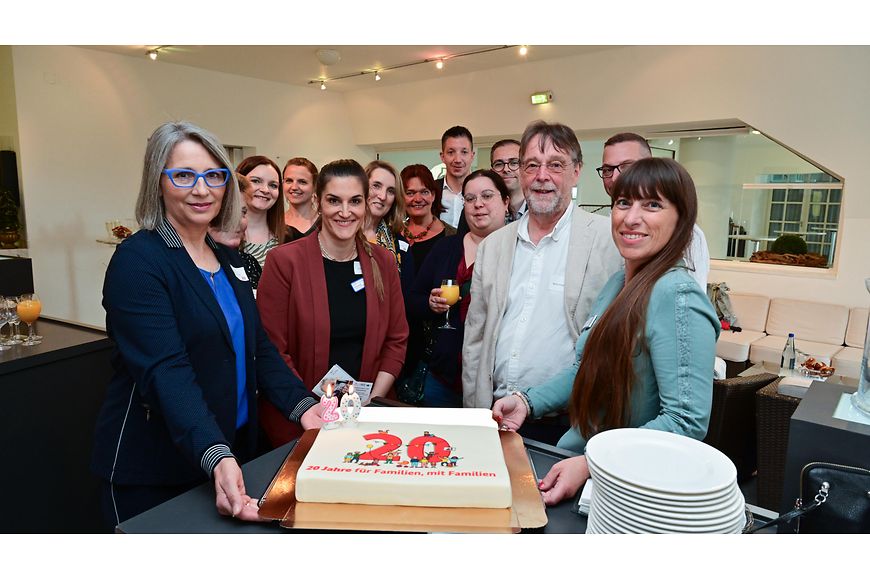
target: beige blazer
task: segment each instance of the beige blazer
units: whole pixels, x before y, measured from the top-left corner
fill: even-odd
[[[518,238],[519,220],[492,233],[480,244],[475,261],[471,289],[471,301],[465,322],[462,358],[463,364],[463,407],[490,408],[493,402],[493,386],[492,377],[495,366],[495,350],[500,326],[506,309],[513,260]],[[623,266],[623,261],[616,248],[611,236],[609,218],[588,213],[575,206],[572,216],[565,283],[564,308],[573,342],[578,338],[580,330],[588,317],[594,301],[609,278]],[[574,361],[566,360],[566,366]]]

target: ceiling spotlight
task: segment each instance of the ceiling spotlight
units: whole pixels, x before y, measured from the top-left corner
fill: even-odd
[[[158,51],[157,49],[147,50],[146,55],[152,60],[156,60],[158,55]]]
[[[754,135],[759,135],[760,133],[760,131],[756,130],[751,130],[750,133]]]
[[[381,77],[378,71],[375,71],[375,75],[374,77],[375,81],[380,81],[381,79]]]
[[[672,145],[674,144],[674,140],[672,139],[671,138],[668,142],[668,145]]]
[[[522,56],[526,56],[528,52],[528,48],[526,45],[522,45],[519,49],[519,55]]]
[[[327,89],[325,81],[321,81],[320,87],[320,91],[321,89],[323,91]]]
[[[443,59],[438,59],[436,63],[436,68],[439,70],[443,69],[444,65],[444,63]]]

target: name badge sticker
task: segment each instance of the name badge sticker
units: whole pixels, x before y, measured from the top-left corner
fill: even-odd
[[[402,251],[407,252],[410,246],[409,246],[408,242],[407,242],[403,240],[398,240],[398,243],[400,251]]]
[[[361,291],[364,287],[364,280],[365,279],[361,278],[351,283],[351,285],[352,289],[356,292],[357,292]]]
[[[244,281],[250,281],[246,273],[242,267],[231,266],[232,271],[239,280]]]
[[[359,275],[363,274],[362,273],[361,263],[358,261],[354,261],[353,266],[354,270],[354,274]]]

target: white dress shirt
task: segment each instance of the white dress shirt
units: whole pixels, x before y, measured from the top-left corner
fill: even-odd
[[[495,400],[506,396],[518,388],[542,384],[573,361],[575,343],[571,335],[565,309],[565,275],[571,231],[571,216],[574,210],[572,202],[557,223],[553,231],[543,237],[536,247],[529,238],[528,213],[521,218],[518,225],[516,250],[511,269],[510,285],[505,312],[500,327],[496,345],[493,379]]]
[[[704,233],[696,223],[693,228],[693,233],[690,243],[684,255],[689,266],[695,268],[689,270],[689,274],[697,281],[704,293],[707,291],[707,281],[710,268],[710,257],[707,242]]]
[[[439,217],[444,222],[455,228],[458,227],[464,205],[464,200],[460,192],[453,192],[448,183],[446,175],[443,182],[441,203],[444,209]]]

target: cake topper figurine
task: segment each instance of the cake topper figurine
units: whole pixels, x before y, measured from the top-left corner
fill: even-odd
[[[340,411],[344,424],[352,427],[356,426],[361,409],[361,401],[359,396],[355,391],[352,381],[348,386],[347,392],[342,398],[340,406]]]
[[[325,390],[324,394],[321,398],[321,415],[323,422],[323,429],[327,430],[335,428],[339,426],[338,420],[340,415],[335,411],[338,405],[338,399],[333,395],[334,391],[334,381],[328,381],[325,386]]]

